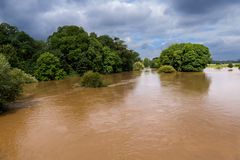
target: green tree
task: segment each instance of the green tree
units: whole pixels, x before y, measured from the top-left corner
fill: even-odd
[[[35,63],[35,62],[37,58],[36,54],[40,51],[42,50],[42,45],[39,45],[38,41],[36,41],[23,31],[19,31],[16,26],[12,26],[6,23],[1,23],[0,26],[0,53],[3,53],[9,61],[9,63],[13,66],[11,67],[16,67],[21,69],[28,73],[29,73],[33,74]]]
[[[35,72],[35,75],[37,79],[42,81],[53,80],[63,79],[66,74],[64,70],[61,67],[59,58],[48,52],[44,53],[37,59],[37,68]]]
[[[177,71],[189,72],[193,71],[195,72],[202,71],[211,61],[211,55],[208,48],[202,45],[198,44],[185,43],[181,43],[179,44],[175,44],[164,50],[162,52],[160,56],[160,64],[163,65],[170,65],[174,67]]]
[[[96,72],[105,73],[109,73],[125,71],[131,71],[132,69],[133,63],[139,60],[139,56],[138,53],[128,49],[124,42],[118,38],[114,38],[114,39],[107,35],[103,35],[98,37],[96,33],[90,33],[90,36],[82,27],[74,26],[62,26],[64,27],[59,27],[57,32],[53,33],[48,39],[48,45],[50,50],[59,50],[60,54],[59,58],[63,66],[71,66],[73,70],[74,70],[80,74],[82,74],[88,70],[92,70]],[[66,71],[68,67],[64,67]],[[106,47],[110,49],[106,49]]]
[[[7,44],[11,43],[11,40],[17,32],[19,32],[19,30],[17,28],[17,27],[9,25],[10,24],[5,23],[1,23],[0,26],[0,44]]]
[[[150,67],[153,68],[159,68],[160,66],[160,61],[159,57],[155,57],[157,58],[153,58],[150,62]]]
[[[9,73],[11,69],[10,65],[6,59],[1,53],[0,56],[0,107],[1,107],[5,104],[9,102],[11,102],[15,100],[17,96],[21,93],[21,84],[19,81],[9,74]]]
[[[6,45],[1,45],[0,48],[0,53],[4,55],[12,67],[20,67],[19,60],[19,58],[18,58],[16,49],[10,44],[4,44]]]
[[[21,92],[22,91],[22,87],[21,84],[25,83],[29,83],[36,82],[36,79],[30,75],[28,74],[27,74],[19,69],[15,69],[11,68],[11,67],[4,55],[0,54],[0,108],[7,103],[14,101]]]
[[[144,64],[142,62],[138,61],[139,62],[135,62],[133,66],[133,70],[136,71],[140,71],[144,69]]]
[[[122,62],[121,59],[115,51],[111,51],[110,48],[106,47],[103,48],[103,52],[104,56],[103,54],[104,59],[103,60],[103,73],[114,73],[123,71],[121,69]]]
[[[144,67],[146,67],[146,68],[150,67],[150,59],[146,58],[145,57],[143,61]]]

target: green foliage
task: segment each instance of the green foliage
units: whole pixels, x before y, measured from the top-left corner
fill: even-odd
[[[62,69],[61,68],[60,62],[59,58],[48,52],[44,53],[37,59],[37,68],[35,72],[35,75],[37,79],[43,81],[52,80],[56,80],[63,79],[66,74],[64,70]]]
[[[22,90],[21,84],[23,83],[22,79],[24,79],[19,75],[15,74],[15,71],[11,69],[11,67],[4,55],[0,54],[0,109],[5,104],[14,101],[21,92]]]
[[[33,74],[34,70],[35,62],[38,57],[39,53],[40,52],[44,49],[45,49],[43,44],[46,44],[44,43],[39,43],[39,41],[36,41],[24,32],[18,30],[17,27],[4,23],[0,23],[0,53],[1,53],[6,56],[7,59],[13,68],[14,67],[19,68],[28,73],[29,73]]]
[[[47,43],[43,41],[37,41],[24,32],[17,29],[17,27],[4,23],[0,23],[0,51],[7,59],[12,67],[21,69],[25,72],[36,76],[38,80],[45,80],[62,79],[65,75],[69,75],[76,72],[82,74],[89,70],[105,74],[126,71],[132,71],[134,62],[139,61],[139,57],[138,53],[128,49],[124,42],[118,38],[113,38],[107,35],[99,36],[99,38],[95,32],[88,34],[82,27],[74,26],[67,26],[59,27],[58,30],[48,37]],[[56,57],[51,62],[48,58],[42,56],[45,52],[49,52]]]
[[[106,47],[104,47],[103,50],[103,60],[104,58],[103,63],[103,73],[112,73],[121,72],[122,70],[121,66],[122,64],[121,58],[119,56],[115,51],[110,50],[110,48]]]
[[[7,45],[0,45],[0,53],[3,54],[8,61],[12,67],[20,67],[19,58],[18,58],[16,49],[10,44],[5,44]]]
[[[233,64],[231,63],[229,63],[228,66],[228,68],[233,68]]]
[[[160,61],[159,57],[155,57],[157,58],[153,58],[150,62],[150,67],[153,68],[159,68],[160,66]]]
[[[90,36],[82,27],[74,26],[62,26],[64,27],[59,27],[57,32],[53,33],[48,39],[48,45],[51,50],[57,50],[61,53],[59,57],[63,65],[63,66],[71,66],[72,69],[80,74],[82,74],[88,70],[92,70],[96,72],[105,73],[114,73],[124,71],[131,71],[133,63],[139,60],[138,53],[128,49],[124,42],[118,38],[112,38],[107,35],[103,35],[98,37],[96,33],[90,33]],[[64,67],[65,70],[67,69]]]
[[[160,73],[172,73],[177,71],[171,66],[169,65],[164,65],[162,66],[158,69],[159,74]]]
[[[100,87],[104,87],[105,86],[102,75],[96,72],[90,71],[89,71],[85,73],[84,74],[82,77],[81,82],[81,86],[88,87],[96,88]]]
[[[13,68],[10,72],[10,75],[22,83],[34,83],[38,82],[37,79],[29,74],[27,74],[23,71],[22,70],[17,68]]]
[[[150,59],[146,58],[145,57],[143,61],[144,67],[148,68],[149,66],[150,68],[150,63],[151,63]]]
[[[140,71],[144,69],[144,64],[142,62],[138,61],[139,62],[135,62],[133,66],[133,70],[136,71]]]
[[[160,56],[160,61],[161,65],[170,65],[174,67],[177,71],[188,72],[195,71],[193,72],[198,72],[203,70],[211,61],[211,55],[208,48],[202,45],[198,44],[185,43],[181,43],[179,44],[175,44],[164,50],[162,52]]]

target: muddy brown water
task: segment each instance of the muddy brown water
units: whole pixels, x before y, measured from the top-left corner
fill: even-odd
[[[0,160],[7,160],[240,160],[240,72],[236,70],[232,72],[208,69],[203,73],[158,74],[154,71],[138,73],[133,72],[116,74],[107,76],[108,81],[112,83],[109,87],[97,89],[81,88],[76,85],[80,78],[74,77],[59,81],[43,82],[36,84],[32,84],[24,86],[24,94],[17,102],[11,105],[15,109],[7,113],[0,115]]]

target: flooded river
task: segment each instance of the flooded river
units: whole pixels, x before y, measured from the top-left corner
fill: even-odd
[[[133,72],[116,74],[107,76],[108,81],[112,83],[109,87],[96,89],[78,87],[79,77],[68,78],[62,81],[55,81],[26,85],[23,96],[10,107],[17,108],[0,116],[0,160],[240,160],[240,71],[229,72],[225,70],[221,71],[207,69],[204,73],[193,73],[159,74],[153,71],[138,73]]]

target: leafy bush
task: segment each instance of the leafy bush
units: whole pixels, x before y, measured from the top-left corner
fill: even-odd
[[[165,66],[161,66],[158,70],[159,73],[172,73],[177,71],[171,66],[169,65],[163,65]]]
[[[229,63],[228,66],[228,68],[233,68],[233,64],[231,63]]]
[[[21,80],[20,80],[13,75],[11,73],[11,68],[8,62],[5,57],[1,54],[0,55],[0,107],[9,102],[11,102],[15,100],[16,98],[21,92],[22,91],[21,84],[22,83]]]
[[[85,73],[84,74],[82,77],[81,82],[81,86],[88,87],[96,88],[100,87],[104,87],[105,86],[102,75],[96,72],[89,71]]]
[[[136,71],[140,71],[144,69],[144,67],[143,63],[139,62],[135,62],[133,65],[133,70]]]
[[[17,68],[15,68],[11,70],[10,73],[15,79],[17,79],[22,83],[34,83],[38,82],[37,79],[29,74],[27,74],[23,71]]]
[[[37,68],[35,72],[35,75],[37,79],[43,81],[52,80],[56,80],[63,79],[65,77],[66,73],[61,67],[59,58],[48,52],[44,53],[37,59]]]
[[[181,43],[179,44],[175,44],[164,50],[162,52],[160,56],[160,61],[161,65],[169,65],[174,67],[177,71],[186,72],[193,72],[191,71],[197,72],[202,71],[211,61],[211,55],[208,48],[202,45],[198,44],[185,43]]]
[[[240,66],[240,64],[238,63],[233,66],[239,68]]]

